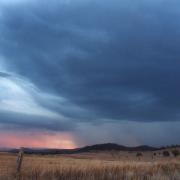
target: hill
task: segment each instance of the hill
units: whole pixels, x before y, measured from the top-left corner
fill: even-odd
[[[158,150],[158,148],[147,146],[142,146],[132,147],[128,147],[116,144],[110,143],[106,143],[108,144],[100,144],[89,146],[83,147],[85,148],[81,148],[77,151],[81,152],[85,152],[98,151],[113,151],[111,150],[120,151],[153,151]]]
[[[155,151],[160,149],[161,148],[157,148],[149,146],[145,146],[129,147],[124,146],[112,143],[107,143],[105,144],[98,144],[90,146],[86,146],[81,148],[71,149],[43,149],[28,148],[24,148],[24,152],[28,154],[71,154],[84,153],[89,152],[106,151],[130,151],[132,152],[139,151],[143,152],[148,151]],[[9,149],[5,151],[7,152],[16,153],[20,152],[19,151],[19,149]]]

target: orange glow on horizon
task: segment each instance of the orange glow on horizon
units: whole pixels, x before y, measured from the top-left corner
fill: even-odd
[[[40,132],[14,132],[14,133],[5,131],[7,132],[0,132],[0,147],[8,147],[17,148],[21,147],[40,148],[49,148],[68,149],[72,149],[77,147],[75,143],[75,141],[72,135],[68,133],[62,133]]]

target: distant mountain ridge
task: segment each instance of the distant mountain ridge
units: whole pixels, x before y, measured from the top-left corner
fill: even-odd
[[[43,149],[29,148],[24,148],[24,152],[28,154],[72,154],[83,153],[90,152],[107,151],[142,151],[142,152],[149,151],[154,151],[159,150],[162,148],[157,148],[149,146],[143,145],[144,146],[130,147],[124,146],[113,143],[108,143],[104,144],[98,144],[90,146],[86,146],[81,148],[71,149],[47,149],[41,148]],[[8,152],[15,153],[19,152],[19,149],[8,149],[6,150],[1,150],[4,152]]]

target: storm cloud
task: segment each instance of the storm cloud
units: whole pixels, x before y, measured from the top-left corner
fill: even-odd
[[[179,122],[180,114],[180,85],[179,81],[180,75],[179,47],[180,43],[180,13],[178,7],[180,2],[176,0],[139,1],[125,0],[119,0],[108,1],[96,0],[58,1],[54,0],[50,3],[46,1],[22,1],[13,2],[9,1],[0,3],[0,84],[2,92],[0,96],[0,123],[13,123],[19,126],[37,128],[44,128],[55,131],[74,130],[82,123],[103,124],[107,122],[119,124],[123,121],[128,122],[143,123],[147,122],[152,123]],[[15,85],[22,90],[13,89]],[[11,112],[17,114],[11,116]]]

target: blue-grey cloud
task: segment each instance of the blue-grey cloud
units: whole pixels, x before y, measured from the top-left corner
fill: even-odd
[[[0,75],[0,92],[1,90],[0,99],[0,112],[1,116],[0,121],[1,124],[7,124],[27,128],[38,128],[54,130],[62,130],[73,129],[74,124],[69,118],[67,119],[63,114],[63,107],[61,111],[56,112],[55,107],[55,102],[64,107],[68,105],[71,109],[71,106],[67,103],[65,99],[45,93],[37,88],[31,83],[22,79],[14,74],[10,75],[3,72],[1,77]],[[45,104],[48,103],[48,106]]]
[[[176,0],[170,2],[166,0],[158,1],[149,1],[115,0],[111,2],[107,1],[57,1],[55,0],[51,2],[38,0],[26,3],[15,3],[11,6],[4,4],[1,9],[0,24],[0,32],[1,36],[0,47],[0,53],[5,62],[9,71],[12,71],[30,82],[38,89],[40,93],[32,91],[28,93],[35,99],[38,106],[49,111],[62,116],[67,120],[69,124],[82,122],[101,123],[108,121],[118,122],[122,120],[129,121],[151,122],[164,121],[174,122],[179,120],[180,98],[179,94],[180,90],[179,80],[180,76],[179,48],[180,40],[180,15],[178,7],[180,3]],[[0,73],[0,78],[7,75],[3,73]],[[41,91],[45,94],[40,96]]]
[[[0,72],[0,77],[5,77],[3,78],[8,77],[11,75],[9,74],[4,72]]]

